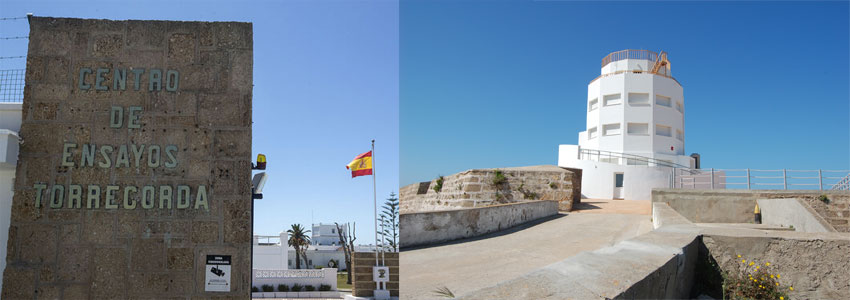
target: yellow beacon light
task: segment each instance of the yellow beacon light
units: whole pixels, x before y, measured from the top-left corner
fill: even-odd
[[[257,159],[257,164],[255,169],[260,170],[265,170],[266,168],[266,156],[263,154],[258,154]]]

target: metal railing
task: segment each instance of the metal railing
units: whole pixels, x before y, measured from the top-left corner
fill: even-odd
[[[25,83],[25,69],[15,69],[11,70],[0,70],[0,102],[23,102],[23,94]]]
[[[850,190],[850,173],[848,173],[848,175],[843,178],[844,179],[839,180],[836,184],[832,186],[831,190]]]
[[[602,59],[601,67],[605,67],[609,63],[616,61],[627,59],[644,59],[653,61],[657,59],[658,53],[652,51],[646,50],[642,50],[628,49],[611,53]]]
[[[689,166],[686,166],[668,161],[632,154],[593,149],[579,148],[579,160],[590,160],[625,165],[642,166],[640,165],[649,166],[657,166],[674,168],[678,168],[682,170],[690,169]],[[639,162],[639,164],[629,164],[629,162]]]
[[[784,169],[770,170],[748,169],[673,169],[671,176],[671,188],[696,189],[780,189],[786,190],[791,189],[847,190],[850,183],[850,170],[798,170]]]

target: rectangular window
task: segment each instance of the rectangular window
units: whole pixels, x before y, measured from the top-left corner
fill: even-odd
[[[598,98],[591,99],[588,105],[588,111],[592,111],[596,109],[597,109],[598,105]]]
[[[671,127],[662,125],[656,124],[656,135],[663,136],[671,137],[672,136]]]
[[[623,187],[624,175],[623,173],[616,173],[615,176],[615,187],[620,188],[622,188]]]
[[[627,132],[631,135],[648,135],[648,123],[628,123]]]
[[[682,131],[677,129],[676,132],[676,138],[681,141],[685,140],[684,139],[683,137],[683,133]]]
[[[648,161],[647,160],[639,159],[629,158],[627,164],[630,165],[641,165],[645,166],[648,165]]]
[[[669,97],[664,96],[660,95],[656,95],[656,105],[659,105],[668,107],[672,107],[671,100],[671,98]]]
[[[607,124],[603,125],[603,135],[606,136],[617,135],[621,134],[620,124],[619,123],[615,123],[613,124]]]
[[[596,138],[597,134],[597,128],[595,127],[588,129],[588,139],[591,139]]]
[[[604,106],[607,106],[618,105],[622,103],[621,96],[619,93],[617,94],[611,94],[603,96]]]
[[[628,96],[628,103],[633,106],[649,106],[650,104],[649,98],[649,94],[647,93],[629,93]]]
[[[683,105],[682,103],[677,101],[676,104],[676,108],[679,112],[683,113]]]

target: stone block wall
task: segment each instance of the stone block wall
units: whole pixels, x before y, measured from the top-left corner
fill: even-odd
[[[21,128],[22,137],[11,216],[2,299],[99,299],[134,298],[183,299],[218,297],[243,299],[250,296],[251,188],[252,25],[248,23],[216,22],[120,21],[33,17],[31,21]],[[231,292],[205,292],[205,259],[208,254],[232,256]],[[87,167],[82,161],[84,146],[97,147],[93,165]],[[72,205],[76,185],[82,189],[82,207]],[[95,185],[102,192],[87,203]],[[141,192],[146,185],[156,188],[153,193]],[[147,151],[127,151],[144,145]],[[182,207],[180,199],[189,200],[189,207]],[[120,118],[122,126],[110,126]],[[114,107],[119,107],[124,111],[113,114]],[[189,187],[188,195],[180,186]]]
[[[400,189],[400,209],[402,213],[408,213],[458,209],[539,200],[553,200],[558,201],[560,211],[570,211],[580,200],[580,191],[581,179],[580,170],[569,170],[555,166],[534,166],[528,167],[493,169],[474,169],[443,177],[442,188],[438,191],[434,188],[439,185],[438,179],[406,186]],[[507,181],[498,185],[493,182],[497,172],[501,172]]]
[[[374,294],[373,290],[376,288],[376,283],[373,281],[372,268],[375,264],[375,252],[355,252],[353,260],[353,278],[352,282],[353,296],[360,297],[372,297]],[[388,252],[384,253],[383,260],[386,266],[389,266],[390,276],[390,280],[387,284],[387,288],[390,292],[391,297],[399,297],[399,252]]]

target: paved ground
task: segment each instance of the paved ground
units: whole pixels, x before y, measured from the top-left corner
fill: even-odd
[[[517,227],[495,234],[434,247],[403,251],[400,255],[401,265],[400,275],[401,299],[434,299],[433,290],[446,286],[457,296],[507,280],[582,252],[612,245],[617,242],[651,231],[649,201],[607,200],[597,200],[583,199],[584,205],[580,207],[581,211],[561,214],[547,220]]]
[[[580,204],[577,206],[577,210],[573,213],[589,213],[612,214],[634,214],[651,215],[651,201],[614,200],[594,199],[582,199]]]

